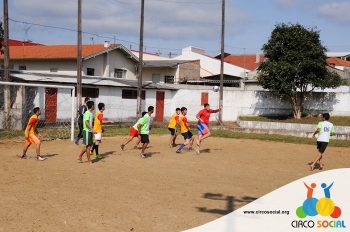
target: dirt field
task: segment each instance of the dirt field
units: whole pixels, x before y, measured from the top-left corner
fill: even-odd
[[[151,136],[151,146],[148,152],[150,158],[142,159],[138,156],[139,151],[132,150],[130,145],[124,153],[118,149],[123,137],[105,138],[100,148],[100,153],[104,154],[104,158],[92,165],[77,162],[77,155],[80,148],[69,141],[52,141],[43,143],[42,153],[48,157],[48,161],[40,162],[35,160],[33,147],[29,149],[30,160],[23,160],[16,157],[21,153],[22,143],[0,140],[1,161],[0,166],[0,232],[13,231],[118,231],[167,232],[184,230],[203,224],[224,215],[289,182],[310,174],[307,163],[313,159],[316,151],[315,146],[289,144],[248,140],[210,138],[203,143],[201,156],[188,152],[178,155],[166,145],[168,136]],[[326,169],[350,167],[350,149],[329,147],[326,153]]]

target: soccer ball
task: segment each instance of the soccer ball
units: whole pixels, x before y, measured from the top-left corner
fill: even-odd
[[[214,92],[218,92],[220,88],[218,87],[220,86],[213,86],[213,90]]]

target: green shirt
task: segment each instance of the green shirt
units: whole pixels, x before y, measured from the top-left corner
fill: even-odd
[[[87,132],[91,132],[91,129],[87,127],[85,122],[88,121],[90,126],[91,126],[92,129],[92,126],[93,116],[92,112],[90,112],[89,110],[85,112],[83,118],[83,130]]]
[[[135,130],[138,130],[138,125],[139,125],[142,118],[141,118],[137,121],[138,122],[134,124],[133,127]]]
[[[146,114],[139,120],[139,124],[141,125],[141,134],[149,134],[149,129],[151,118],[149,115],[150,114]]]

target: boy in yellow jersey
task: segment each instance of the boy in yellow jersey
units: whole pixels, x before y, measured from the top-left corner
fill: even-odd
[[[40,151],[41,141],[42,138],[37,129],[37,126],[39,118],[41,112],[39,107],[35,107],[33,111],[34,114],[31,116],[26,127],[25,132],[25,143],[22,154],[21,159],[25,159],[27,158],[26,153],[30,145],[32,144],[36,145],[36,148],[37,160],[42,161],[43,161],[47,158],[45,158],[40,155]]]
[[[171,148],[176,146],[175,142],[176,140],[177,134],[176,127],[178,126],[179,122],[179,116],[181,112],[180,108],[176,108],[176,112],[172,115],[169,121],[168,127],[168,131],[169,129],[171,135],[170,138],[170,146]]]
[[[102,133],[104,132],[103,123],[111,122],[104,119],[104,117],[103,113],[105,109],[105,104],[103,103],[99,103],[98,106],[99,111],[96,113],[95,114],[94,120],[94,124],[93,128],[96,133],[94,135],[94,139],[95,141],[92,147],[91,152],[92,154],[95,150],[96,154],[96,158],[100,159],[101,158],[99,154],[99,144],[101,143],[102,139]]]
[[[180,131],[183,136],[185,140],[186,141],[182,144],[180,146],[176,152],[177,153],[181,153],[184,147],[190,144],[190,150],[191,150],[193,145],[194,139],[193,135],[189,129],[190,125],[188,122],[186,115],[187,115],[187,109],[186,107],[182,107],[181,110],[182,115],[180,116],[179,121]]]

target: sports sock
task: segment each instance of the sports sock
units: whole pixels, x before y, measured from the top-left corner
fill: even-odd
[[[182,150],[186,145],[185,144],[181,144],[177,151],[182,151]]]
[[[96,156],[100,155],[99,154],[99,145],[95,145]]]

